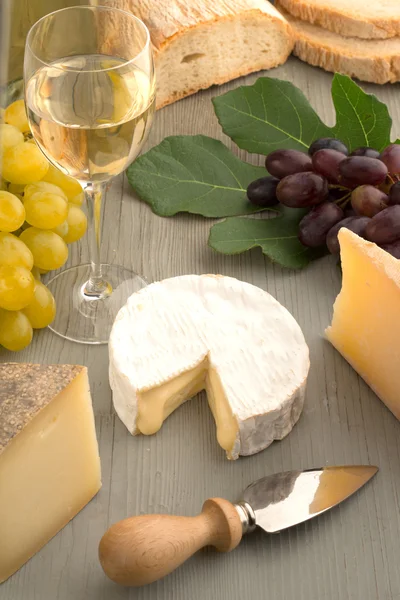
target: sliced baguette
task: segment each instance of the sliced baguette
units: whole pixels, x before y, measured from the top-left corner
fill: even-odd
[[[144,21],[149,29],[155,55],[157,82],[157,109],[214,84],[220,84],[252,72],[274,67],[285,62],[293,47],[293,38],[290,26],[277,10],[266,0],[101,0],[101,4],[118,7],[130,11]]]
[[[279,0],[280,5],[293,16],[312,24],[316,24],[324,28],[348,37],[356,37],[368,39],[384,39],[400,35],[400,0]]]
[[[344,37],[315,25],[294,18],[282,9],[282,0],[277,0],[276,5],[291,25],[295,36],[294,54],[304,61],[312,65],[320,67],[327,71],[343,73],[360,80],[379,84],[400,82],[400,37],[396,37],[385,40],[366,40],[355,38]]]

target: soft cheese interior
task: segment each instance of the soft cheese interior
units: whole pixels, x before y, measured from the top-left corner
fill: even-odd
[[[206,361],[202,361],[199,365],[163,384],[152,389],[138,393],[138,411],[136,423],[137,430],[142,434],[149,435],[156,433],[161,427],[164,420],[177,408],[186,401],[191,398],[204,389],[205,383]]]
[[[238,425],[237,420],[234,416],[224,393],[220,380],[216,371],[209,367],[208,357],[197,366],[165,383],[150,390],[138,393],[138,410],[136,424],[138,432],[147,435],[155,434],[161,427],[164,420],[182,404],[206,388],[208,400],[216,425],[218,443],[227,453],[231,452],[238,434]]]
[[[292,316],[271,296],[259,288],[229,277],[205,275],[192,275],[169,279],[151,285],[132,296],[117,316],[110,337],[110,381],[115,409],[131,433],[152,434],[159,430],[163,422],[178,406],[205,388],[216,424],[218,442],[230,458],[255,453],[288,434],[298,419],[302,410],[309,367],[309,352],[300,328]]]

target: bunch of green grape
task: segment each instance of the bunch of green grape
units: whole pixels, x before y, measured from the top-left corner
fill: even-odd
[[[87,219],[81,208],[84,197],[80,183],[65,175],[49,163],[29,134],[29,129],[23,100],[17,100],[0,113],[0,329],[0,345],[9,350],[18,351],[29,345],[33,336],[33,330],[45,328],[53,321],[56,311],[55,301],[51,293],[41,281],[41,275],[63,266],[68,258],[68,245],[78,240],[86,233]]]

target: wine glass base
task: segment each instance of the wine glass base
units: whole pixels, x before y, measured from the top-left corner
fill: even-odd
[[[113,323],[119,310],[126,302],[129,296],[147,285],[145,279],[129,269],[115,265],[102,264],[102,274],[108,284],[107,293],[100,297],[91,297],[85,294],[85,285],[91,275],[91,265],[85,264],[65,269],[45,283],[55,298],[56,304],[56,317],[49,327],[51,331],[68,340],[85,344],[107,344]]]

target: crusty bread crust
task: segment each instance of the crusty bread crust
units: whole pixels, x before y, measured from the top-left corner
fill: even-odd
[[[115,6],[130,11],[144,21],[149,29],[154,52],[157,77],[157,109],[213,85],[219,85],[236,78],[259,70],[273,68],[286,61],[293,48],[294,40],[291,28],[275,7],[266,0],[101,0],[102,5]],[[235,43],[236,60],[232,59],[225,47],[230,48]],[[185,53],[190,60],[190,65],[185,64]],[[252,39],[245,38],[250,32],[254,34]],[[174,76],[175,85],[171,86],[171,80]]]
[[[400,35],[400,0],[386,0],[384,4],[381,0],[280,0],[280,5],[292,16],[345,36],[369,39],[384,39]]]
[[[295,36],[294,54],[304,61],[312,65],[320,67],[327,71],[334,72],[339,72],[364,81],[380,84],[400,82],[400,37],[391,38],[386,40],[365,40],[358,38],[350,38],[342,36],[319,27],[294,18],[281,8],[283,0],[277,0],[276,4],[291,25]]]
[[[101,4],[118,7],[131,12],[143,21],[149,29],[153,45],[158,49],[162,48],[164,44],[169,43],[175,35],[185,32],[190,28],[197,27],[204,23],[225,18],[234,18],[247,11],[256,10],[272,18],[282,18],[272,5],[265,0],[102,0]]]

